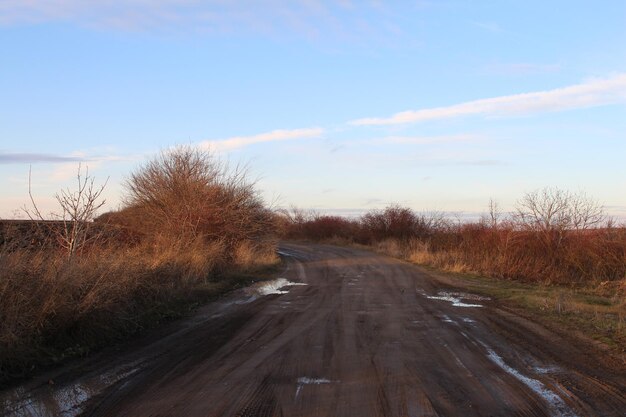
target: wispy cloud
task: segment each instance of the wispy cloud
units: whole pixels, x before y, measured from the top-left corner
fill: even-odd
[[[383,118],[365,118],[348,122],[352,125],[392,125],[421,122],[432,120],[445,119],[471,115],[494,116],[515,116],[601,106],[626,102],[626,72],[609,78],[595,79],[579,84],[557,89],[519,94],[470,101],[450,106],[400,112],[389,117]]]
[[[217,151],[228,151],[259,143],[290,140],[319,137],[323,135],[325,130],[316,126],[315,128],[307,128],[287,130],[277,130],[250,136],[240,136],[217,140],[207,140],[200,143],[199,146],[211,149]]]
[[[83,0],[1,0],[0,5],[0,25],[35,24],[45,22],[68,22],[77,26],[103,28],[109,30],[217,34],[251,34],[268,36],[289,34],[314,40],[322,38],[336,41],[371,42],[380,39],[398,39],[399,34],[394,25],[394,14],[386,13],[382,19],[380,11],[389,8],[398,9],[398,5],[380,4],[376,2],[354,2],[323,0],[293,0],[288,2],[273,0],[242,1],[206,0],[91,0],[87,2]]]
[[[36,163],[56,163],[79,162],[85,161],[86,159],[80,156],[65,156],[41,153],[0,153],[0,164],[13,164]]]
[[[484,159],[480,160],[471,160],[459,161],[455,163],[456,165],[465,166],[498,166],[505,165],[507,164],[503,161],[494,159]]]
[[[490,74],[507,75],[517,76],[518,75],[529,75],[553,73],[561,71],[563,65],[557,64],[548,64],[532,63],[518,62],[516,63],[493,63],[486,66],[485,71]]]
[[[412,145],[420,145],[444,143],[470,143],[479,141],[483,139],[481,136],[469,134],[459,134],[455,135],[427,136],[390,136],[375,140],[375,142],[389,144]]]

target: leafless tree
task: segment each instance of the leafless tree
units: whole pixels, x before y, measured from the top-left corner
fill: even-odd
[[[48,232],[66,251],[68,259],[72,259],[78,251],[91,241],[98,238],[98,234],[92,234],[93,220],[99,210],[106,202],[101,197],[108,181],[99,186],[95,185],[95,178],[89,175],[88,166],[83,176],[81,163],[77,170],[77,184],[75,189],[63,189],[54,195],[55,199],[59,206],[60,212],[51,212],[48,219],[44,218],[32,194],[32,174],[29,169],[29,194],[31,207],[24,207],[24,211],[32,221],[36,221],[39,226],[45,225]]]
[[[526,194],[517,202],[516,215],[517,224],[523,228],[538,233],[542,238],[545,244],[550,247],[559,246],[565,234],[569,231],[577,231],[589,229],[601,225],[605,219],[605,215],[602,206],[584,193],[575,193],[555,188],[544,188]]]
[[[489,206],[488,207],[489,211],[488,216],[489,214],[489,219],[490,226],[494,229],[498,227],[502,214],[498,202],[492,198],[491,198],[489,202]]]
[[[583,230],[596,227],[606,219],[602,206],[584,193],[575,193],[555,188],[545,188],[525,194],[523,198],[519,200],[516,209],[517,217],[521,224],[531,229],[540,231],[563,230]]]

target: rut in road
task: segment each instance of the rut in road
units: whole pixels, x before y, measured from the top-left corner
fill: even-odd
[[[165,342],[144,362],[143,368],[88,402],[82,415],[93,416],[360,416],[623,416],[626,409],[624,369],[605,369],[593,359],[597,353],[499,307],[496,302],[442,287],[420,267],[358,249],[308,244],[283,244],[280,251],[289,265],[283,276],[288,282],[306,284],[287,287],[275,294],[234,300],[224,311]]]

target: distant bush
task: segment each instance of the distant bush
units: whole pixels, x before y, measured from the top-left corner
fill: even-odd
[[[603,282],[615,282],[626,294],[626,227],[617,227],[607,220],[600,205],[582,193],[577,194],[555,189],[548,188],[526,194],[519,202],[513,215],[506,217],[499,213],[495,202],[490,202],[489,213],[478,222],[468,223],[452,222],[440,213],[419,214],[408,208],[392,205],[382,210],[369,211],[359,219],[342,219],[335,216],[290,216],[287,222],[287,235],[314,240],[326,240],[332,237],[340,237],[348,241],[371,245],[378,250],[416,262],[458,272],[473,272],[502,278],[536,282],[582,285],[598,285]]]

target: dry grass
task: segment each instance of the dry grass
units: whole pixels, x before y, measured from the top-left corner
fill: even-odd
[[[251,241],[242,241],[235,247],[234,254],[234,266],[245,271],[252,271],[260,269],[263,269],[276,264],[280,261],[275,249],[276,244],[273,242],[263,244],[255,243]]]
[[[368,213],[359,219],[342,219],[335,216],[295,216],[287,217],[283,226],[285,237],[317,240],[333,240],[370,245],[376,250],[417,263],[455,272],[472,272],[494,277],[546,284],[569,285],[600,288],[602,283],[626,282],[626,228],[613,226],[587,229],[558,227],[534,230],[523,222],[484,222],[462,224],[448,220],[436,213],[419,215],[397,206],[392,206],[384,210]],[[605,287],[621,289],[626,293],[624,285]]]
[[[203,242],[198,240],[185,245],[171,245],[167,247],[139,246],[128,249],[100,249],[70,261],[63,255],[48,251],[31,252],[17,251],[0,253],[0,297],[3,301],[0,310],[0,385],[10,378],[28,373],[33,366],[57,362],[66,357],[85,353],[110,341],[122,338],[150,326],[168,316],[177,314],[192,303],[212,297],[236,284],[222,242]],[[274,265],[277,261],[271,246],[257,247],[247,241],[239,244],[237,270],[244,272]],[[228,280],[220,271],[229,270]]]
[[[256,274],[278,263],[274,242],[271,238],[272,218],[252,183],[246,180],[245,170],[231,170],[205,151],[184,147],[162,153],[130,176],[127,185],[126,205],[119,212],[109,213],[93,223],[102,233],[68,257],[66,248],[47,236],[30,235],[41,228],[39,223],[0,229],[0,384],[27,374],[38,366],[59,362],[65,358],[86,353],[111,341],[124,338],[167,317],[177,316],[198,302],[214,296],[237,285],[252,273]],[[54,234],[54,229],[46,228],[48,234]]]
[[[374,250],[440,271],[445,271],[455,278],[451,285],[459,287],[464,287],[470,291],[490,296],[514,307],[521,307],[525,313],[542,320],[558,329],[580,334],[604,343],[622,355],[626,350],[626,279],[607,281],[593,281],[585,283],[572,280],[566,286],[562,279],[558,285],[552,280],[541,281],[536,279],[508,280],[485,277],[485,271],[504,270],[500,262],[506,262],[502,256],[476,259],[469,258],[462,250],[446,250],[432,251],[427,243],[416,241],[403,244],[399,241],[387,240],[373,246]],[[535,270],[536,276],[542,276],[540,270]],[[559,271],[548,271],[548,273],[559,273]],[[536,260],[541,265],[541,259]]]
[[[626,353],[626,298],[615,290],[599,292],[596,288],[570,288],[559,286],[549,286],[514,282],[473,277],[471,290],[489,295],[510,305],[523,308],[526,313],[530,313],[532,317],[540,319],[559,330],[590,337],[609,346],[621,354]]]

